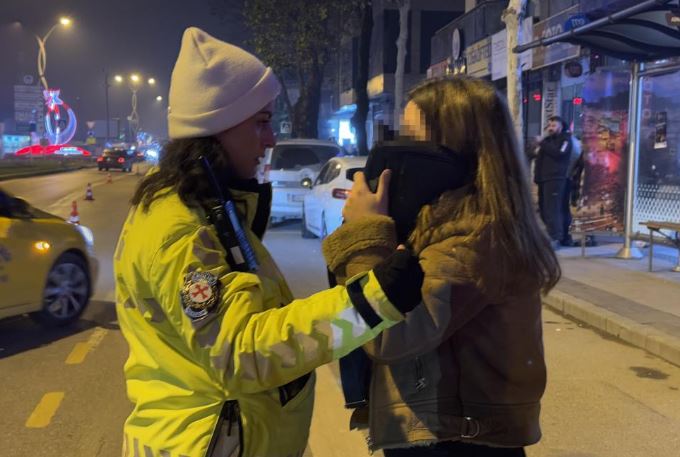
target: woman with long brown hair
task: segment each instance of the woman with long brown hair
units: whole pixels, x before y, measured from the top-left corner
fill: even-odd
[[[418,255],[424,272],[423,305],[404,320],[364,347],[373,360],[368,411],[369,447],[384,450],[386,456],[523,456],[523,448],[540,440],[539,411],[546,380],[541,321],[541,293],[547,293],[560,279],[560,266],[532,206],[525,162],[519,150],[506,103],[490,83],[468,77],[430,81],[413,90],[404,111],[402,134],[414,140],[432,143],[463,156],[470,165],[466,185],[445,192],[421,209],[408,242]],[[358,175],[344,211],[346,223],[324,242],[324,254],[331,269],[342,279],[366,270],[394,249],[396,239],[394,222],[367,186],[363,176]]]

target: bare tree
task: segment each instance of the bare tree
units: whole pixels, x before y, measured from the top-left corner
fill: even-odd
[[[512,50],[522,42],[522,22],[526,14],[527,0],[510,0],[507,8],[502,15],[502,20],[506,24],[507,34],[507,94],[508,104],[518,139],[520,150],[524,150],[522,103],[522,69],[520,63],[520,55]]]
[[[373,28],[373,4],[372,0],[360,0],[357,4],[357,13],[359,21],[360,32],[359,39],[359,53],[357,65],[357,77],[354,86],[357,108],[351,120],[355,130],[357,138],[357,147],[360,155],[368,155],[368,142],[367,137],[366,124],[370,102],[368,94],[367,86],[369,74],[369,62],[372,30]]]
[[[408,33],[408,17],[411,5],[411,0],[393,0],[399,6],[399,17],[400,29],[398,38],[396,42],[397,48],[397,64],[395,74],[394,105],[394,120],[393,124],[394,130],[398,130],[400,126],[400,116],[403,99],[405,66],[407,53]]]

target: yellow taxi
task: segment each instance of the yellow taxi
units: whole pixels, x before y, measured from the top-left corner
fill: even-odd
[[[86,307],[93,292],[93,285],[96,281],[98,266],[94,253],[92,232],[85,227],[68,223],[63,219],[33,207],[24,200],[13,196],[0,188],[0,318],[28,313],[37,320],[49,326],[65,325],[78,319]]]

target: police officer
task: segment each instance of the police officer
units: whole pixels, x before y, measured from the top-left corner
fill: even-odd
[[[314,368],[343,356],[397,323],[421,301],[422,269],[408,251],[398,251],[367,273],[357,275],[347,284],[295,301],[285,281],[261,240],[267,223],[272,189],[252,179],[266,148],[275,145],[271,124],[273,101],[281,88],[272,70],[244,50],[218,40],[196,28],[186,29],[170,84],[168,121],[170,141],[164,149],[158,167],[144,178],[137,189],[115,253],[116,307],[121,329],[131,350],[125,368],[128,395],[135,406],[124,427],[123,455],[171,457],[237,456],[302,456],[306,446],[313,407]],[[225,250],[225,234],[210,217],[216,196],[208,175],[213,173],[238,211],[238,220],[230,229],[242,228],[244,250]],[[386,205],[386,173],[371,205]],[[249,249],[256,265],[237,269]],[[201,165],[202,159],[210,164],[209,174]]]

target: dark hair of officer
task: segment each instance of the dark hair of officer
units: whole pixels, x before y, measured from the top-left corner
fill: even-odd
[[[410,242],[418,252],[429,235],[447,222],[454,221],[473,226],[472,236],[488,229],[499,247],[498,261],[508,279],[519,271],[534,279],[544,292],[549,291],[559,280],[561,273],[558,261],[537,219],[530,195],[528,175],[524,159],[519,150],[511,118],[505,101],[491,84],[482,80],[465,77],[427,82],[411,91],[410,99],[422,111],[430,140],[464,154],[473,165],[474,177],[471,184],[460,198],[441,199],[438,203],[424,207],[419,214],[417,229],[413,232]],[[512,280],[504,282],[512,288]]]
[[[197,138],[175,139],[164,146],[159,162],[157,171],[145,177],[138,186],[131,200],[132,205],[142,204],[146,211],[153,201],[162,195],[158,192],[168,188],[176,192],[185,205],[192,207],[199,207],[203,201],[211,197],[211,193],[204,172],[200,164],[199,157],[206,156],[215,169],[226,169],[227,160],[219,141],[213,137],[201,137]]]

